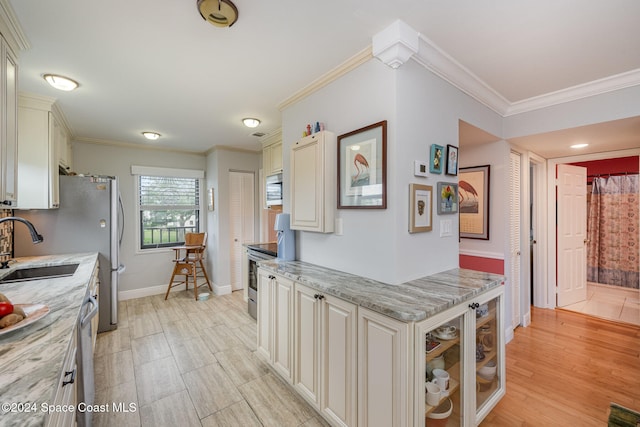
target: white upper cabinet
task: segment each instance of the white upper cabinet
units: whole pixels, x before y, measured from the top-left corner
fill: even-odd
[[[20,196],[18,203],[18,209],[40,209],[57,208],[59,204],[59,147],[64,144],[66,149],[68,138],[68,133],[62,124],[61,115],[57,111],[53,103],[53,99],[34,95],[20,94],[18,101],[18,140],[19,144],[18,159],[18,189]]]
[[[2,60],[2,66],[0,72],[0,163],[0,203],[3,207],[10,208],[15,207],[17,199],[17,185],[18,181],[17,170],[18,159],[17,120],[17,82],[18,64],[15,56],[4,38],[0,37],[0,56]]]
[[[282,145],[281,131],[278,131],[263,141],[263,173],[265,177],[282,172],[283,170]]]
[[[293,144],[291,150],[290,196],[291,204],[291,229],[327,233],[334,232],[334,221],[336,198],[336,139],[334,133],[323,131],[302,138]]]

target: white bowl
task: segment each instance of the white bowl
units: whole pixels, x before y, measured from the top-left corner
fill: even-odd
[[[477,372],[479,376],[487,380],[491,380],[495,377],[497,370],[496,362],[493,359],[486,364],[480,368]]]
[[[206,301],[209,297],[209,293],[202,293],[198,295],[198,300],[201,301]]]

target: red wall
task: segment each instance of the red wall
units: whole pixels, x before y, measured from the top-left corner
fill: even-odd
[[[501,259],[487,258],[459,254],[459,262],[460,268],[468,269],[490,273],[504,275],[504,260]]]
[[[588,176],[593,175],[602,175],[615,174],[617,175],[627,173],[639,174],[639,156],[631,156],[627,157],[581,162],[572,163],[572,165],[586,167]],[[588,182],[591,182],[592,178],[588,178]]]

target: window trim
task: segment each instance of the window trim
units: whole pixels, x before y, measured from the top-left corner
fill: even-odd
[[[199,203],[198,208],[199,212],[198,219],[200,232],[206,232],[207,219],[204,192],[204,180],[205,174],[203,170],[169,168],[131,165],[131,173],[134,177],[136,218],[135,223],[136,231],[136,245],[135,254],[145,254],[169,252],[173,246],[167,246],[147,248],[142,248],[141,231],[141,217],[140,193],[139,176],[145,176],[172,177],[179,178],[189,178],[198,179],[199,193]]]

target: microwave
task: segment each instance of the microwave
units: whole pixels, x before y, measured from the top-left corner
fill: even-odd
[[[282,205],[283,188],[282,177],[282,173],[271,175],[266,177],[266,202],[267,206]]]

